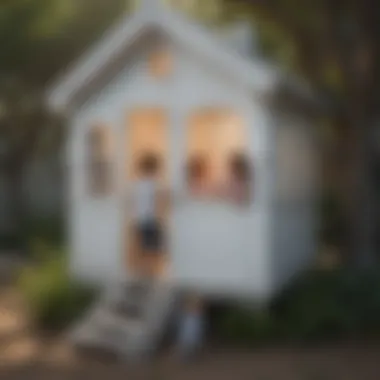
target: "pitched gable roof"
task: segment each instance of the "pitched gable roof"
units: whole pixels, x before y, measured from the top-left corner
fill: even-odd
[[[48,102],[53,109],[65,109],[72,101],[78,93],[84,89],[119,56],[130,48],[141,35],[152,28],[158,28],[182,44],[191,48],[214,62],[243,84],[258,92],[270,92],[275,89],[279,79],[279,72],[268,65],[249,61],[231,52],[219,41],[199,25],[189,20],[181,14],[159,3],[159,0],[145,0],[142,7],[130,17],[125,17],[121,22],[111,29],[99,43],[82,57],[76,65],[63,76],[59,82],[52,87],[48,94]]]

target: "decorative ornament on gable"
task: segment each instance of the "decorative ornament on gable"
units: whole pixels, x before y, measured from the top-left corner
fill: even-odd
[[[139,0],[138,3],[139,3],[138,8],[145,9],[153,10],[155,9],[162,8],[164,5],[164,0]]]

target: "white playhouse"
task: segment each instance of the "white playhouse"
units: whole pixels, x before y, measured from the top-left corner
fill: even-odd
[[[261,59],[255,51],[253,39],[246,27],[239,25],[224,37],[207,30],[157,0],[144,0],[135,12],[109,31],[102,40],[75,65],[49,93],[49,102],[52,107],[71,116],[66,159],[68,169],[67,208],[70,249],[70,269],[73,276],[82,280],[107,284],[117,279],[126,279],[133,274],[133,235],[129,226],[130,212],[126,198],[129,183],[136,177],[135,165],[140,156],[148,151],[158,154],[163,162],[162,179],[175,195],[165,211],[168,251],[161,265],[163,275],[175,285],[198,291],[205,295],[268,300],[290,281],[292,277],[311,266],[316,252],[317,202],[315,143],[311,132],[314,107],[312,97],[304,88]],[[192,197],[187,188],[186,168],[190,159],[197,155],[207,158],[210,169],[207,180],[216,185],[225,180],[228,158],[237,151],[248,158],[251,171],[248,203],[242,207],[218,197],[204,198]]]

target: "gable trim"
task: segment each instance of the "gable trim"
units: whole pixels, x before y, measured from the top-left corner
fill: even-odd
[[[278,71],[256,62],[250,62],[229,51],[200,26],[187,20],[184,16],[168,9],[155,9],[155,12],[150,12],[148,8],[144,8],[131,17],[127,16],[107,33],[104,38],[80,59],[76,65],[63,76],[61,80],[48,91],[48,103],[52,108],[61,110],[67,108],[76,95],[84,89],[112,64],[114,58],[118,57],[130,48],[140,35],[152,27],[161,29],[171,37],[181,43],[196,49],[199,53],[212,60],[247,86],[251,86],[254,91],[261,92],[273,91],[278,81]]]

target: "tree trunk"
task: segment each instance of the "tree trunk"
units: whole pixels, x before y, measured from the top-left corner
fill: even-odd
[[[8,187],[9,191],[8,190],[10,225],[12,231],[17,234],[21,233],[23,228],[27,213],[26,212],[26,208],[24,200],[23,175],[23,169],[16,169],[18,170],[13,170],[8,173],[7,178]]]
[[[373,165],[375,157],[375,138],[371,133],[374,129],[368,119],[360,123],[358,122],[351,124],[351,133],[348,160],[349,165],[347,191],[348,196],[346,200],[347,204],[346,210],[347,212],[346,219],[348,223],[346,231],[347,233],[347,252],[353,263],[362,267],[367,267],[372,265],[376,259],[376,209],[377,199],[375,191],[375,186]]]

